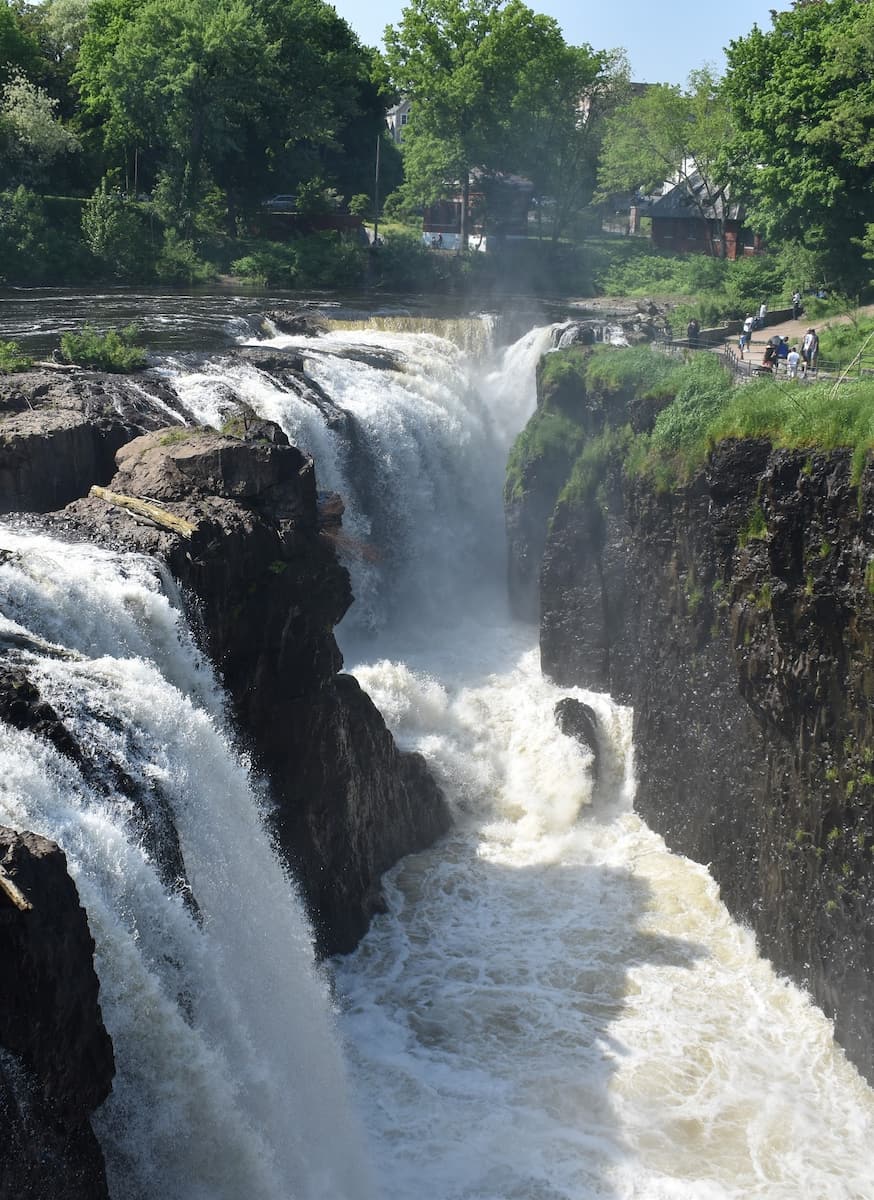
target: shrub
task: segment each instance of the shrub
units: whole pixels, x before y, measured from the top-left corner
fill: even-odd
[[[539,485],[551,490],[556,495],[565,483],[573,463],[583,449],[585,438],[584,430],[573,420],[563,414],[538,408],[514,443],[509,455],[505,488],[505,497],[508,501],[521,499],[531,479],[536,478]]]
[[[0,341],[0,374],[9,374],[28,370],[32,365],[32,359],[22,353],[19,346],[14,341]]]
[[[41,197],[23,187],[11,192],[0,192],[0,280],[12,284],[31,285],[80,281],[95,276],[97,264],[82,240],[77,225],[72,228],[63,222],[51,220],[46,205]]]
[[[163,245],[155,264],[155,274],[162,282],[174,284],[196,284],[205,283],[215,278],[216,273],[213,267],[199,257],[192,241],[184,239],[174,230],[168,229],[164,236]]]
[[[150,229],[139,207],[116,191],[110,191],[104,178],[86,206],[82,218],[82,228],[85,241],[106,272],[112,277],[125,280],[142,280],[153,275],[155,254]]]
[[[136,326],[128,326],[120,331],[110,330],[101,335],[94,327],[86,324],[79,334],[69,332],[61,335],[61,352],[66,361],[112,373],[129,373],[143,368],[146,364],[146,352],[133,344],[137,333]]]
[[[231,272],[246,281],[264,286],[291,286],[295,275],[297,258],[294,246],[281,243],[265,242],[246,255],[233,261],[231,265]]]

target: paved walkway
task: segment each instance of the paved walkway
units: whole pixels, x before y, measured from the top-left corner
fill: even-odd
[[[772,325],[754,332],[752,353],[754,357],[758,354],[760,360],[765,346],[770,338],[776,335],[781,337],[788,336],[790,345],[797,345],[800,351],[801,342],[806,331],[812,327],[821,332],[826,325],[849,324],[852,318],[849,314],[841,314],[816,320],[803,315],[799,320],[790,320]],[[874,316],[874,303],[855,310],[853,316]],[[737,347],[738,336],[727,339],[725,343]]]

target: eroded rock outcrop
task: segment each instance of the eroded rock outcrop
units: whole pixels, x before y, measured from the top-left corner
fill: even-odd
[[[874,931],[869,920],[874,888],[874,472],[869,464],[856,482],[849,452],[775,451],[766,440],[721,443],[687,485],[660,491],[647,476],[624,473],[620,449],[604,457],[598,488],[560,500],[543,530],[544,548],[540,581],[542,665],[560,683],[605,690],[633,706],[638,810],[673,848],[709,865],[730,910],[754,929],[761,947],[779,969],[807,987],[835,1024],[837,1038],[869,1079],[874,1079]]]
[[[348,574],[337,562],[332,539],[337,527],[337,498],[317,496],[313,463],[274,428],[272,438],[250,435],[247,441],[206,430],[167,430],[143,436],[126,445],[117,455],[118,471],[108,486],[113,494],[145,499],[152,507],[152,520],[95,497],[73,503],[56,519],[66,530],[121,547],[142,550],[162,558],[196,604],[203,644],[221,673],[240,729],[254,750],[257,768],[267,775],[276,804],[272,819],[282,848],[294,868],[313,917],[320,951],[330,953],[352,949],[380,904],[380,875],[402,855],[430,844],[448,825],[447,807],[419,756],[399,753],[377,710],[352,679],[338,674],[342,661],[332,630],[352,601]],[[162,512],[187,522],[188,535],[162,527]]]
[[[92,483],[104,483],[113,473],[115,451],[138,433],[172,421],[166,410],[161,415],[152,400],[166,391],[161,382],[78,371],[69,374],[35,371],[0,378],[0,512],[48,512],[86,494]]]
[[[98,982],[93,965],[94,944],[62,851],[53,843],[34,834],[0,828],[0,930],[0,1121],[4,1130],[0,1143],[0,1195],[31,1200],[102,1200],[108,1195],[102,1153],[90,1126],[90,1116],[108,1095],[114,1071],[112,1045],[103,1024],[98,999]]]

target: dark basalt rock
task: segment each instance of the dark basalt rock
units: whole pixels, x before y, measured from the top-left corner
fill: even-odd
[[[93,483],[104,484],[113,474],[115,450],[145,429],[166,426],[172,419],[152,403],[152,396],[166,404],[173,390],[158,381],[138,377],[135,382],[124,377],[83,371],[69,374],[36,371],[0,377],[0,512],[49,512],[86,493]],[[186,417],[180,405],[180,425]]]
[[[874,929],[869,918],[874,895],[874,586],[874,471],[869,463],[858,485],[852,482],[850,452],[775,451],[765,440],[722,443],[687,487],[658,492],[647,480],[608,470],[605,484],[591,501],[560,504],[551,515],[540,571],[541,653],[544,670],[561,684],[604,689],[633,706],[638,810],[672,848],[708,865],[731,912],[754,929],[762,949],[780,970],[804,985],[835,1023],[836,1036],[860,1069],[874,1081]],[[596,420],[597,398],[586,420]]]
[[[94,945],[62,852],[54,843],[35,835],[0,827],[0,869],[30,907],[22,911],[0,887],[0,1023],[0,1119],[4,1128],[0,1144],[0,1196],[33,1200],[104,1200],[108,1195],[102,1153],[90,1125],[90,1116],[109,1094],[114,1071],[112,1045],[102,1020],[98,999],[99,984],[93,966]]]
[[[600,772],[600,755],[597,731],[598,725],[596,713],[591,707],[583,702],[567,696],[557,703],[554,710],[558,726],[565,735],[573,738],[592,753],[592,771],[593,779],[597,783]]]
[[[308,310],[295,310],[278,309],[268,311],[264,315],[280,332],[294,335],[317,336],[326,331],[328,325],[324,318]]]
[[[339,526],[338,503],[317,495],[312,461],[296,448],[271,441],[244,441],[208,430],[168,431],[138,438],[120,450],[112,491],[161,502],[166,511],[197,526],[190,537],[179,535],[95,498],[76,502],[54,519],[68,533],[95,537],[109,545],[153,553],[163,559],[195,604],[200,636],[229,693],[239,728],[253,749],[257,768],[268,777],[276,804],[272,817],[281,847],[299,875],[323,954],[351,950],[378,904],[381,873],[402,855],[428,845],[449,826],[446,804],[418,757],[399,753],[377,710],[351,679],[337,674],[343,662],[332,632],[352,601],[348,574],[337,561],[332,540]]]

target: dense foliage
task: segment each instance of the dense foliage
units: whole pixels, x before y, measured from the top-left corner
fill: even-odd
[[[814,284],[856,295],[868,285],[874,256],[874,9],[858,0],[801,0],[730,44],[724,80],[708,69],[692,70],[687,87],[631,87],[623,52],[567,45],[556,22],[518,0],[415,0],[386,33],[386,56],[364,46],[325,0],[0,0],[0,279],[11,284],[104,280],[200,283],[238,263],[245,277],[299,286],[368,284],[453,289],[502,273],[471,261],[450,267],[424,257],[410,240],[386,245],[373,262],[334,225],[328,238],[321,233],[336,213],[374,217],[378,191],[388,214],[419,230],[423,204],[467,196],[461,213],[494,231],[507,219],[507,176],[528,180],[539,235],[553,240],[555,259],[526,262],[525,286],[586,294],[593,280],[572,247],[557,271],[569,237],[579,240],[599,224],[592,191],[622,203],[671,179],[697,178],[692,208],[744,204],[751,227],[768,238],[769,267],[652,255],[643,264],[614,243],[599,283],[608,292],[682,294],[704,314],[740,316],[759,299]],[[412,102],[402,153],[385,131],[385,109],[401,95]],[[296,219],[283,218],[265,203],[274,194],[293,198]]]
[[[132,325],[119,331],[111,330],[103,334],[90,325],[85,325],[80,333],[68,332],[61,335],[61,354],[66,361],[98,370],[114,373],[130,373],[145,368],[147,357],[145,351],[135,345],[138,330]]]
[[[418,0],[404,10],[398,27],[386,29],[387,63],[395,89],[413,101],[405,145],[406,196],[415,203],[429,203],[443,197],[461,196],[462,240],[466,245],[469,198],[473,186],[482,197],[480,219],[487,225],[495,215],[488,181],[499,173],[517,172],[530,178],[539,201],[549,198],[547,219],[553,238],[566,228],[574,212],[588,202],[592,193],[603,119],[623,95],[628,73],[622,56],[566,45],[555,19],[533,12],[520,0]]]
[[[724,167],[748,202],[753,223],[771,239],[791,239],[808,247],[821,259],[824,281],[852,292],[869,281],[870,265],[859,251],[874,249],[874,102],[874,12],[870,3],[846,0],[811,3],[798,1],[790,10],[772,14],[773,28],[765,33],[755,27],[749,35],[732,42],[727,52],[728,68],[722,91],[735,117],[737,133],[726,147]]]

